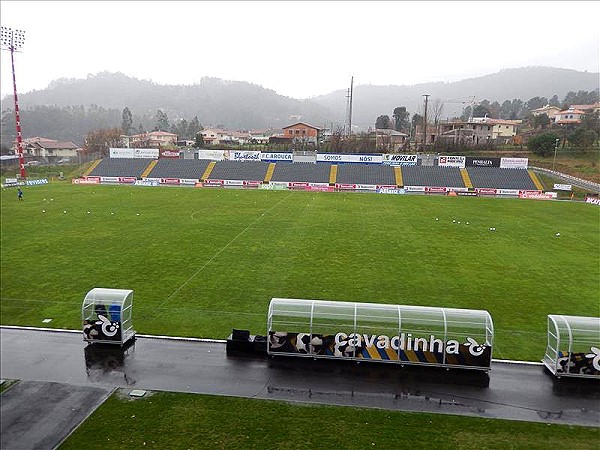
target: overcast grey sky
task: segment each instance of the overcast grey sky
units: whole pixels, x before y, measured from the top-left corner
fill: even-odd
[[[207,76],[255,83],[290,97],[305,98],[347,88],[353,75],[356,84],[414,84],[431,81],[451,81],[493,73],[505,68],[541,65],[599,72],[600,32],[595,24],[600,16],[600,2],[535,1],[531,2],[386,2],[338,1],[332,2],[242,1],[197,2],[137,1],[133,2],[99,1],[42,2],[2,0],[0,4],[1,26],[26,30],[26,42],[22,53],[14,54],[18,93],[45,88],[53,80],[60,78],[83,78],[101,71],[121,72],[127,75],[164,84],[192,84]],[[9,51],[3,51],[1,57],[1,96],[13,93]]]

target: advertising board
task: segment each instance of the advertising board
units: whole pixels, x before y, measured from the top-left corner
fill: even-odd
[[[438,167],[452,167],[465,168],[465,161],[466,160],[465,156],[439,156],[438,161]]]
[[[446,193],[449,189],[445,187],[425,187],[425,192],[428,193]]]
[[[168,158],[175,159],[180,157],[180,152],[177,150],[164,149],[160,149],[159,152],[159,157],[162,158]]]
[[[466,157],[465,164],[466,167],[496,167],[496,168],[500,167],[500,158],[493,157],[489,158],[475,157]]]
[[[155,159],[159,157],[159,149],[149,148],[109,148],[109,158],[134,158]]]
[[[572,189],[572,185],[568,184],[554,184],[553,187],[554,190],[571,191]]]
[[[476,188],[475,191],[480,195],[497,195],[498,191],[497,189],[491,188]]]
[[[527,169],[528,165],[528,158],[520,158],[506,157],[502,157],[500,163],[500,168],[512,168]]]
[[[287,185],[288,188],[293,189],[304,189],[308,187],[310,183],[306,182],[288,182]]]
[[[206,187],[212,187],[221,186],[224,184],[224,180],[210,179],[208,179],[204,181],[203,186]]]
[[[395,154],[384,154],[382,163],[385,165],[400,166],[415,166],[417,163],[417,155]]]
[[[195,185],[198,181],[198,179],[180,179],[180,184],[183,185]]]
[[[318,153],[317,156],[317,163],[321,162],[334,163],[352,163],[375,164],[381,164],[383,160],[382,154],[347,154],[325,153]]]
[[[352,184],[336,183],[335,186],[336,189],[341,190],[355,190],[356,188],[356,184]]]
[[[596,205],[600,206],[600,197],[594,196],[586,196],[585,201],[587,203]]]
[[[199,159],[205,160],[203,159],[219,161],[225,159],[225,151],[223,150],[199,150],[197,151],[198,159]]]
[[[437,336],[431,333],[421,336],[403,332],[393,336],[379,334],[357,333],[340,331],[335,334],[328,334],[270,331],[268,336],[269,342],[269,353],[282,353],[345,359],[355,359],[381,361],[394,361],[421,364],[437,364],[479,367],[486,368],[490,366],[492,348],[488,345],[481,345],[472,336],[466,336],[464,340],[452,339],[444,340],[444,336]]]
[[[406,193],[405,189],[392,188],[386,187],[379,187],[376,192],[382,194],[394,194],[401,195]]]
[[[262,161],[269,162],[293,162],[293,154],[284,152],[262,152],[260,158]]]
[[[261,151],[235,151],[231,150],[229,153],[229,159],[232,161],[238,161],[242,162],[249,161],[261,161]]]
[[[161,184],[170,185],[179,185],[180,183],[180,179],[178,178],[161,178],[160,181]]]
[[[405,186],[406,193],[407,192],[425,192],[425,187],[423,186]]]
[[[135,180],[137,181],[133,184],[136,186],[153,186],[155,187],[160,185],[160,183],[158,180],[154,180],[144,179],[142,180]]]
[[[500,195],[514,196],[518,196],[520,192],[520,190],[516,189],[498,189],[497,192]]]
[[[355,184],[356,188],[354,189],[361,190],[375,190],[377,189],[377,185],[363,184]]]
[[[241,180],[223,180],[223,185],[226,186],[243,186],[244,184],[245,183]]]
[[[72,184],[99,184],[101,180],[95,179],[84,178],[86,177],[82,178],[76,178],[72,179]]]
[[[245,181],[243,182],[243,186],[249,188],[256,188],[262,185],[262,181],[254,180],[250,180],[252,181]]]
[[[549,192],[545,193],[535,191],[533,192],[527,191],[523,191],[519,194],[519,198],[528,199],[549,200],[555,198],[556,198],[556,193]]]

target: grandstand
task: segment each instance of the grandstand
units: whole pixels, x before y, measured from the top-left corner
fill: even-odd
[[[323,163],[319,164],[299,162],[293,162],[295,163],[277,164],[275,167],[271,181],[288,182],[301,182],[324,183],[329,183],[329,177],[331,168],[331,164]]]
[[[402,173],[403,181],[405,186],[424,186],[447,187],[460,187],[464,189],[465,185],[459,168],[454,167],[420,166],[407,166],[402,168]]]
[[[212,161],[208,160],[194,160],[161,158],[147,176],[151,178],[169,178],[192,179],[199,180],[205,171],[208,165]]]
[[[395,185],[396,181],[393,167],[385,165],[363,164],[342,164],[337,167],[337,173],[336,182],[344,184],[387,185]]]
[[[243,162],[233,161],[217,161],[210,174],[210,179],[233,180],[256,181],[264,181],[270,163],[258,161],[247,161]]]
[[[534,190],[538,189],[531,178],[527,170],[521,169],[507,168],[477,167],[469,167],[467,170],[474,188],[516,189],[525,190]]]
[[[105,158],[91,171],[90,176],[113,177],[133,177],[140,178],[144,170],[152,160],[137,158]]]

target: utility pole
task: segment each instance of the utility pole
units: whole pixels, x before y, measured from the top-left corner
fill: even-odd
[[[428,98],[431,94],[422,94],[425,98],[424,112],[424,116],[423,139],[423,149],[425,150],[426,146],[427,130],[427,116]]]
[[[353,75],[351,78],[351,85],[349,91],[348,89],[347,102],[346,116],[347,122],[347,136],[351,135],[352,118],[352,114],[353,92]]]

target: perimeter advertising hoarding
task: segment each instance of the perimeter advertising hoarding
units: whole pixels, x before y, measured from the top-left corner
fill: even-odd
[[[592,196],[586,196],[585,201],[587,203],[588,203],[600,206],[600,197]]]
[[[473,337],[465,336],[459,340],[454,339],[444,340],[432,334],[418,336],[403,332],[395,336],[339,332],[333,335],[269,331],[269,353],[291,354],[335,358],[353,359],[421,364],[427,364],[489,368],[491,361],[491,346],[478,343]]]
[[[415,166],[417,163],[417,155],[395,154],[384,154],[383,157],[383,161],[382,161],[384,165],[401,166]]]
[[[543,193],[541,192],[533,191],[535,192],[524,191],[519,194],[519,198],[528,199],[549,200],[555,198],[556,198],[556,193],[552,192]]]
[[[527,169],[528,165],[528,158],[518,158],[502,157],[500,163],[500,168],[512,168]]]
[[[262,152],[260,158],[263,162],[293,162],[293,154],[284,152]]]
[[[572,185],[568,184],[556,184],[556,182],[553,186],[553,190],[571,191],[572,189]]]
[[[438,161],[438,167],[452,167],[465,168],[465,161],[466,160],[465,156],[439,156]]]
[[[229,160],[234,161],[239,161],[243,162],[248,161],[261,161],[261,151],[235,151],[231,150],[229,153]]]
[[[470,157],[466,157],[465,164],[466,167],[496,167],[496,168],[500,167],[501,158]]]
[[[159,154],[160,158],[164,158],[177,159],[180,157],[180,152],[177,150],[163,149],[159,149]]]
[[[338,163],[352,163],[375,164],[380,164],[383,162],[383,158],[381,154],[347,154],[325,153],[317,154],[317,162]]]
[[[159,156],[159,149],[149,148],[109,148],[109,158],[134,158],[153,159],[157,159]]]
[[[199,150],[197,151],[198,159],[205,160],[203,159],[209,160],[220,161],[226,159],[225,156],[225,151],[223,150]]]

